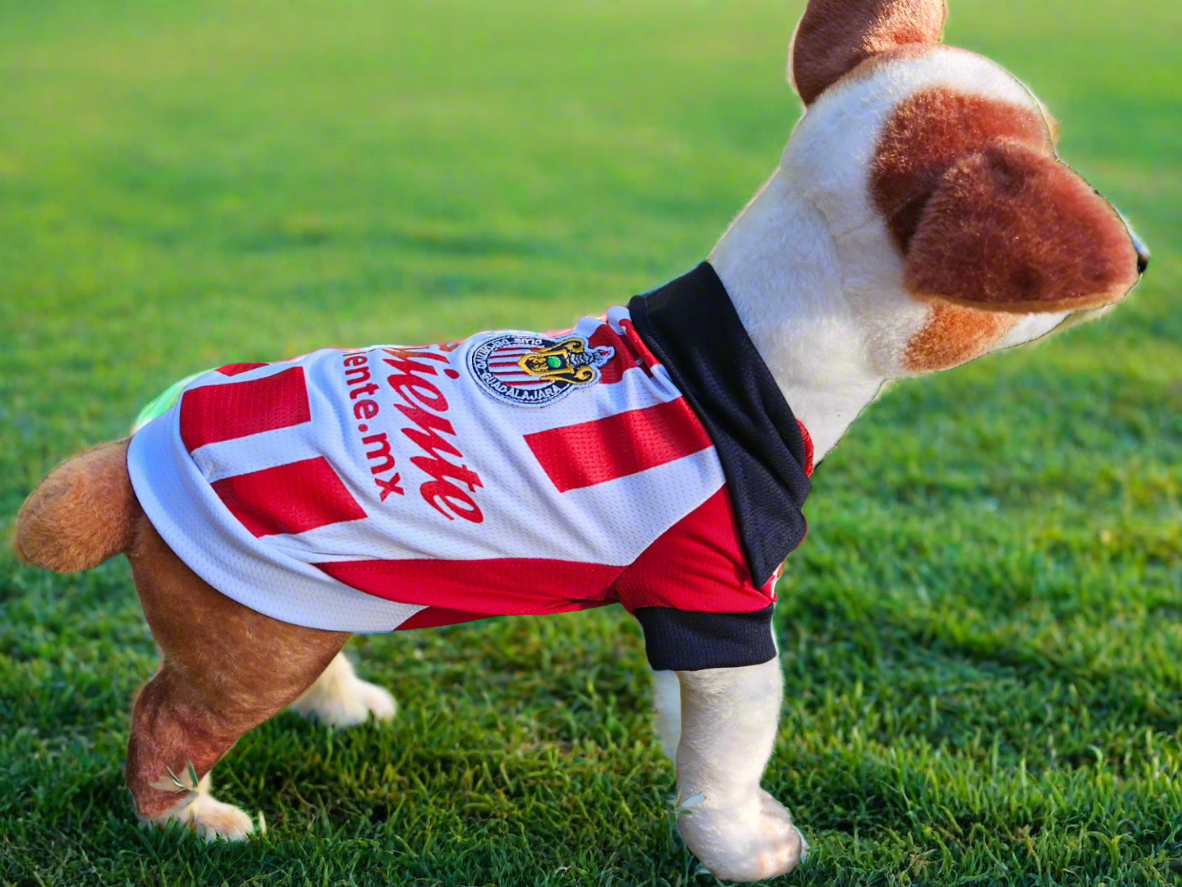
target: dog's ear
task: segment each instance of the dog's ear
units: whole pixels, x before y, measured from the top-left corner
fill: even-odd
[[[1012,141],[964,156],[945,173],[924,208],[917,229],[906,248],[905,285],[914,296],[980,309],[1011,313],[1061,312],[1097,307],[1121,300],[1138,280],[1138,256],[1128,229],[1115,209],[1071,169],[1051,156]]]
[[[793,40],[789,69],[794,86],[806,105],[811,105],[822,92],[866,59],[906,45],[934,45],[939,44],[946,15],[946,0],[810,0]]]

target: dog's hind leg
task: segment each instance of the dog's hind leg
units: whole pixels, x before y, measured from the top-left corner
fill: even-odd
[[[681,732],[681,694],[680,683],[676,673],[672,671],[655,671],[653,675],[655,726],[663,751],[671,760],[675,760]]]
[[[208,792],[208,775],[213,766],[241,736],[292,703],[325,670],[349,637],[346,633],[320,631],[286,624],[255,612],[220,594],[189,570],[164,543],[146,518],[142,518],[129,557],[146,617],[165,658],[159,671],[141,690],[134,704],[126,776],[140,819],[154,823],[181,822],[207,838],[244,838],[252,829],[251,821],[242,811],[214,799]]]
[[[312,717],[326,725],[342,728],[364,723],[371,713],[377,721],[389,720],[396,714],[397,706],[394,698],[386,689],[357,677],[352,662],[342,653],[338,653],[321,675],[290,707],[294,711],[307,717]]]

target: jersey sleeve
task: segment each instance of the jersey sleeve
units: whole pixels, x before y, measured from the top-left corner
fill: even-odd
[[[761,588],[753,584],[740,543],[733,506],[725,487],[659,537],[617,580],[613,588],[623,606],[636,616],[644,631],[648,660],[655,670],[690,671],[761,664],[776,656],[771,627],[776,576]]]

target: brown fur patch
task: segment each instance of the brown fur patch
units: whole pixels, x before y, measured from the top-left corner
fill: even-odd
[[[1065,311],[1092,308],[1120,300],[1138,280],[1137,255],[1127,228],[1115,210],[1072,170],[1051,156],[1010,141],[963,158],[947,173],[924,208],[918,228],[908,247],[904,285],[915,295],[986,310],[1021,313]]]
[[[905,253],[919,226],[923,211],[947,172],[962,158],[1007,138],[1048,154],[1053,150],[1046,124],[1037,111],[982,97],[957,93],[949,89],[932,89],[917,94],[900,103],[880,138],[872,170],[871,183],[872,196],[899,248]],[[963,364],[983,355],[1017,322],[1005,315],[946,304],[935,304],[927,324],[908,344],[903,362],[910,372],[934,372]]]
[[[135,699],[126,777],[140,817],[153,820],[173,810],[183,798],[152,786],[168,778],[168,769],[181,777],[191,761],[200,779],[241,736],[287,706],[315,681],[346,641],[349,634],[316,630],[287,624],[258,613],[217,592],[188,568],[166,545],[145,516],[139,517],[136,543],[128,555],[144,612],[164,656],[164,665]]]
[[[791,69],[793,82],[805,105],[812,104],[821,93],[868,58],[910,44],[938,44],[946,16],[945,0],[810,0],[793,42]]]
[[[919,224],[924,208],[945,175],[960,159],[1004,140],[1012,140],[1049,155],[1054,151],[1046,124],[1038,111],[978,96],[966,95],[945,88],[923,91],[901,102],[884,130],[876,149],[871,178],[872,196],[900,248],[905,252]]]
[[[52,471],[27,498],[18,516],[15,541],[18,554],[26,561],[60,573],[70,573],[92,568],[130,547],[133,541],[134,519],[141,513],[125,466],[129,439],[121,441],[98,445],[66,461]]]
[[[904,359],[906,369],[914,373],[937,372],[967,363],[985,354],[1007,333],[1017,324],[1017,316],[984,311],[936,302],[932,304],[930,317],[924,327],[908,344]]]

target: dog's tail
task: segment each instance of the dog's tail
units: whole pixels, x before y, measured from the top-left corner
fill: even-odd
[[[131,484],[126,463],[130,438],[92,448],[60,464],[42,481],[24,503],[17,519],[15,542],[18,555],[27,562],[61,573],[70,573],[89,569],[130,548],[134,539],[136,520],[141,512]]]

